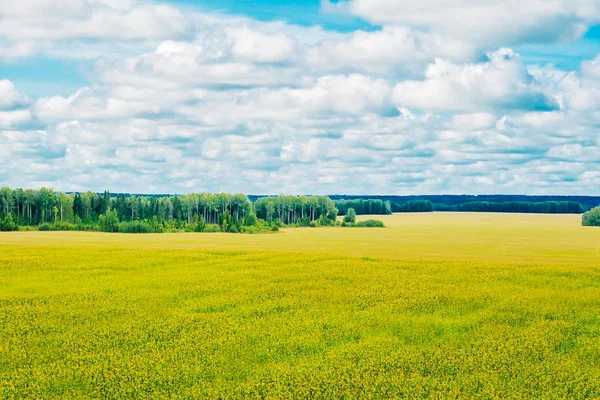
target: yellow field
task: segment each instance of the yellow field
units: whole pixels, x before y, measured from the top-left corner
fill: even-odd
[[[0,234],[0,398],[389,398],[393,397],[474,398],[600,398],[600,229],[580,227],[580,216],[433,213],[385,216],[386,229],[331,228],[291,229],[268,235],[194,234],[133,235],[65,232],[24,232]]]

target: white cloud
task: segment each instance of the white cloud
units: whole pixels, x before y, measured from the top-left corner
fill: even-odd
[[[475,113],[471,114],[459,114],[453,115],[449,123],[449,126],[454,129],[469,130],[480,130],[493,128],[496,123],[498,119],[494,114],[488,113]]]
[[[294,38],[289,36],[282,32],[269,35],[260,32],[254,31],[246,27],[239,28],[227,28],[225,31],[229,39],[233,42],[231,50],[233,56],[237,59],[245,61],[265,63],[273,63],[287,61],[291,60],[295,55],[297,51],[297,44]]]
[[[598,109],[600,106],[600,55],[591,61],[586,61],[582,63],[581,68],[579,72],[571,72],[560,82],[559,87],[562,92],[562,99],[566,108],[581,111],[589,111]]]
[[[135,5],[131,2],[68,0],[25,0],[17,2],[3,3],[0,7],[0,37],[18,42],[28,40],[100,39],[141,40],[182,37],[190,34],[191,24],[178,9],[164,5],[151,5],[143,4]]]
[[[22,94],[17,91],[14,85],[11,81],[5,79],[0,81],[0,109],[6,109],[23,106],[28,104],[29,100],[26,96]]]
[[[517,0],[458,0],[454,1],[424,0],[350,0],[333,7],[339,11],[344,10],[378,24],[414,26],[426,29],[436,33],[488,46],[509,45],[531,42],[554,42],[573,39],[583,34],[588,26],[600,20],[600,4],[595,0],[529,0],[525,1]]]
[[[512,29],[497,33],[506,21],[500,2],[460,2],[467,14],[481,8],[481,20],[465,18],[464,27],[486,23],[491,8],[498,7],[498,21],[467,37],[444,3],[437,8],[448,20],[434,26],[430,11],[408,1],[407,15],[418,15],[405,27],[389,9],[390,24],[372,32],[357,31],[346,34],[276,22],[262,22],[243,17],[202,13],[187,7],[184,13],[158,3],[106,0],[25,0],[11,7],[0,3],[0,14],[11,26],[0,26],[1,59],[13,60],[40,54],[57,59],[82,58],[95,61],[95,67],[87,72],[91,83],[69,95],[50,95],[31,101],[8,80],[0,81],[0,163],[4,184],[21,187],[25,181],[34,186],[47,185],[66,190],[103,190],[108,181],[112,191],[188,192],[193,190],[236,191],[259,193],[427,193],[500,192],[586,192],[597,179],[600,114],[600,58],[582,63],[580,71],[561,71],[551,66],[528,66],[510,49],[500,49],[481,61],[480,51],[494,31],[502,45],[515,41],[552,40],[571,31],[573,24],[545,35],[560,7],[566,19],[585,3],[579,0],[571,5],[549,1],[548,20],[531,29],[526,16],[516,15],[515,23],[523,22],[524,30]],[[373,0],[383,7],[383,0]]]
[[[379,31],[371,32],[357,31],[343,39],[329,40],[307,50],[307,61],[309,65],[328,70],[355,70],[373,73],[395,73],[400,72],[421,73],[421,68],[435,57],[442,57],[458,61],[467,61],[473,59],[476,53],[474,47],[461,41],[404,27],[386,27]]]
[[[534,80],[522,63],[519,56],[509,49],[501,49],[488,55],[489,61],[484,63],[460,65],[438,59],[428,67],[423,81],[405,81],[397,84],[394,90],[394,100],[399,106],[427,110],[442,111],[446,110],[463,111],[506,109],[549,110],[558,107],[554,100],[548,96]]]
[[[73,95],[67,98],[60,96],[39,99],[35,107],[36,116],[45,122],[53,122],[74,119],[87,119],[132,117],[142,113],[155,114],[160,112],[160,108],[141,99],[134,101],[128,101],[108,96],[104,96],[100,93],[96,93],[88,88],[80,90]]]

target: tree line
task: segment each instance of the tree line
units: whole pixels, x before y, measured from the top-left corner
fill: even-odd
[[[334,201],[334,205],[338,210],[340,215],[346,215],[349,209],[353,209],[356,215],[388,215],[393,213],[391,201],[385,201],[378,199],[352,199],[350,200],[338,200]]]
[[[480,202],[473,202],[447,207],[435,207],[435,211],[482,212],[518,213],[564,214],[582,214],[584,210],[581,204],[576,202],[566,201],[527,202],[520,201],[518,202],[507,202],[499,203],[482,201]]]
[[[265,230],[276,230],[283,225],[313,226],[334,225],[338,211],[331,200],[324,196],[284,196],[261,198],[254,205],[245,194],[209,193],[196,193],[163,197],[147,196],[112,195],[108,192],[63,193],[47,188],[36,190],[12,189],[5,187],[0,190],[0,230],[16,230],[20,228],[35,227],[40,230],[95,230],[99,231],[137,233],[175,231],[216,231],[233,232]]]
[[[581,214],[585,211],[581,203],[570,201],[553,201],[537,202],[519,201],[507,202],[473,201],[460,204],[451,205],[434,203],[429,200],[418,199],[400,203],[391,202],[380,199],[355,199],[345,200],[343,199],[334,201],[336,207],[339,209],[340,215],[346,215],[348,208],[354,209],[357,215],[385,215],[393,213],[409,213],[442,211],[465,212],[489,212],[512,213],[532,213],[555,214]]]
[[[567,202],[580,203],[584,212],[600,205],[600,196],[571,196],[527,195],[496,195],[413,195],[409,196],[393,195],[371,195],[367,196],[355,195],[333,195],[329,196],[333,201],[344,200],[351,200],[363,198],[375,199],[384,201],[390,201],[392,204],[401,205],[414,200],[428,200],[433,204],[436,211],[452,211],[454,207],[469,203],[485,202],[497,204],[512,203],[532,203],[536,204],[550,202]]]

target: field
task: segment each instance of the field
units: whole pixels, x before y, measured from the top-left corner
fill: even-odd
[[[600,398],[600,229],[580,227],[580,215],[535,215],[434,213],[385,216],[386,229],[339,228],[293,229],[266,235],[194,234],[135,235],[68,232],[21,232],[0,234],[0,398],[398,398]]]

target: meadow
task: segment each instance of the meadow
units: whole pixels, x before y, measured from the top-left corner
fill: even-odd
[[[541,215],[428,213],[384,216],[385,229],[295,228],[264,235],[235,235],[222,233],[135,235],[76,232],[0,232],[0,398],[475,398],[600,398],[600,228],[582,227],[580,215]]]

